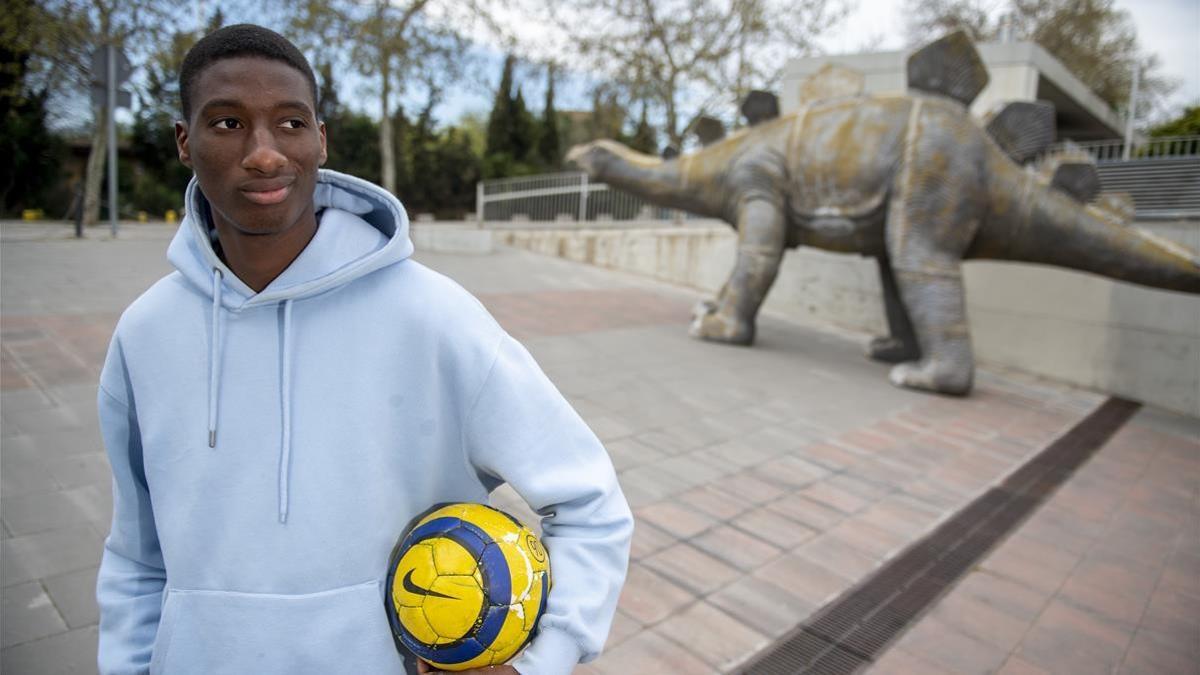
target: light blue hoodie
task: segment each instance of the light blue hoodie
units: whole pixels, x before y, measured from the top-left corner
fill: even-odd
[[[406,213],[394,197],[372,184],[331,171],[321,171],[314,197],[322,216],[315,238],[286,270],[259,294],[240,282],[214,252],[204,199],[194,179],[187,192],[188,213],[167,252],[177,271],[158,282],[128,308],[120,319],[101,376],[99,404],[102,433],[114,473],[114,515],[99,574],[99,663],[102,673],[390,673],[404,670],[384,612],[384,577],[391,548],[410,519],[437,502],[486,501],[491,490],[506,481],[543,516],[544,542],[550,552],[555,583],[536,640],[513,665],[524,675],[567,673],[576,662],[596,656],[604,643],[626,570],[632,520],[606,451],[525,350],[496,324],[480,303],[458,285],[412,260]]]

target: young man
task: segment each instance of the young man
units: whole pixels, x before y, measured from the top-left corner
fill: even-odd
[[[161,280],[129,307],[118,324],[101,377],[99,400],[102,431],[114,474],[114,516],[99,575],[99,666],[103,673],[384,673],[416,670],[412,656],[397,653],[385,614],[383,581],[391,548],[412,516],[439,502],[486,502],[490,491],[506,481],[540,513],[555,582],[536,638],[512,666],[523,675],[566,673],[601,650],[625,575],[632,520],[604,449],[523,348],[497,325],[478,301],[453,282],[412,261],[407,216],[394,196],[362,180],[317,168],[325,161],[325,128],[316,117],[316,87],[311,67],[291,42],[259,26],[241,25],[219,29],[196,44],[183,62],[180,83],[184,120],[175,125],[180,159],[196,172],[186,194],[187,214],[167,253],[177,271]]]

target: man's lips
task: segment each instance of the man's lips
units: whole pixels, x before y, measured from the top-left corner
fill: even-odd
[[[255,185],[245,186],[240,189],[243,195],[249,200],[258,204],[267,205],[278,204],[286,199],[292,188],[292,183],[282,184],[275,182],[270,184]]]

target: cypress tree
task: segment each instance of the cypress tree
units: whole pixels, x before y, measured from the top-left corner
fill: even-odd
[[[505,60],[500,84],[496,94],[494,105],[488,120],[486,140],[486,154],[491,155],[497,155],[502,153],[511,155],[513,149],[511,143],[514,123],[513,108],[511,93],[513,84],[513,71],[515,64],[515,57],[510,53]]]
[[[640,119],[630,143],[630,147],[641,152],[652,155],[657,155],[657,145],[656,132],[652,126],[650,126],[647,120],[647,111],[645,103],[643,103]]]
[[[339,111],[340,103],[332,71],[332,64],[328,61],[324,61],[319,64],[317,69],[320,83],[318,94],[317,111],[320,120],[325,121],[336,117]]]
[[[557,168],[560,163],[560,144],[557,126],[557,114],[554,107],[554,88],[555,68],[552,63],[548,66],[546,99],[542,117],[538,142],[538,154],[547,168]]]
[[[514,158],[519,161],[533,160],[537,144],[537,126],[533,116],[527,108],[521,91],[518,87],[517,95],[512,102],[513,120],[511,139],[511,151]]]

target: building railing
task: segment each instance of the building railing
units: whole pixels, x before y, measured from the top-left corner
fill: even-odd
[[[1132,143],[1126,153],[1126,145],[1123,140],[1111,140],[1075,143],[1062,143],[1051,146],[1047,152],[1051,153],[1071,148],[1078,149],[1091,154],[1097,163],[1143,159],[1171,158],[1200,156],[1200,135],[1152,138],[1140,143]]]
[[[611,188],[605,183],[592,182],[586,173],[579,172],[558,173],[485,180],[477,184],[476,218],[479,223],[503,221],[569,222],[622,221],[672,221],[683,217],[680,212],[655,205],[631,194]]]

